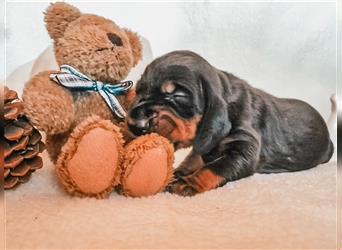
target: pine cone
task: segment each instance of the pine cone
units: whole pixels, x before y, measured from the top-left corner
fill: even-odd
[[[45,149],[45,144],[41,141],[42,138],[40,134],[30,123],[24,114],[24,109],[22,101],[18,97],[16,92],[5,86],[4,91],[4,97],[5,101],[4,106],[4,158],[4,189],[11,189],[21,183],[28,181],[31,173],[43,166],[42,158],[37,155]]]

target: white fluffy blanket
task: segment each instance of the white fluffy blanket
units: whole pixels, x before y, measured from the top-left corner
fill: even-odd
[[[8,249],[65,249],[170,248],[276,248],[302,249],[307,248],[335,248],[336,236],[336,163],[330,163],[302,172],[272,175],[257,175],[231,183],[221,188],[190,198],[185,198],[165,193],[146,198],[127,198],[113,193],[109,199],[102,200],[73,198],[67,195],[59,186],[54,173],[54,167],[45,157],[45,163],[43,168],[32,175],[32,180],[13,191],[6,191],[6,237]]]

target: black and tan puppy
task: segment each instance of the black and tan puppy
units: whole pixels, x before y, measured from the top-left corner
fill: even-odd
[[[165,55],[153,61],[146,69],[136,87],[137,94],[136,99],[129,112],[128,124],[131,131],[137,135],[153,132],[157,132],[172,141],[176,149],[192,146],[192,151],[182,164],[175,171],[176,180],[168,187],[168,191],[182,195],[192,195],[222,186],[228,182],[252,175],[254,173],[275,173],[305,170],[328,161],[333,154],[333,145],[330,139],[326,124],[318,112],[308,104],[299,100],[278,98],[264,92],[249,85],[244,81],[229,73],[216,69],[200,56],[190,51],[176,51]]]

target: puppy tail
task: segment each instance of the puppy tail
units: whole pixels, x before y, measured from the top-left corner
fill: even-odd
[[[336,95],[337,94],[332,94],[330,98],[331,106],[331,111],[336,114],[337,110]]]
[[[328,154],[329,154],[328,158],[334,160],[336,160],[336,149],[334,153],[332,152],[334,151],[333,148],[337,149],[336,148],[337,142],[337,107],[336,94],[332,94],[330,98],[331,106],[331,112],[329,117],[327,121],[327,126],[329,131],[331,143],[330,141],[330,149]],[[330,157],[333,156],[332,158]]]
[[[329,117],[327,121],[327,125],[330,132],[330,129],[336,129],[337,119],[337,107],[336,98],[336,94],[332,94],[330,98],[331,106],[331,112]]]

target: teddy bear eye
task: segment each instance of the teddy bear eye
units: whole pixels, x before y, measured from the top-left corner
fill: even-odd
[[[107,33],[107,36],[112,43],[117,46],[122,46],[123,44],[123,43],[120,37],[113,33]]]

